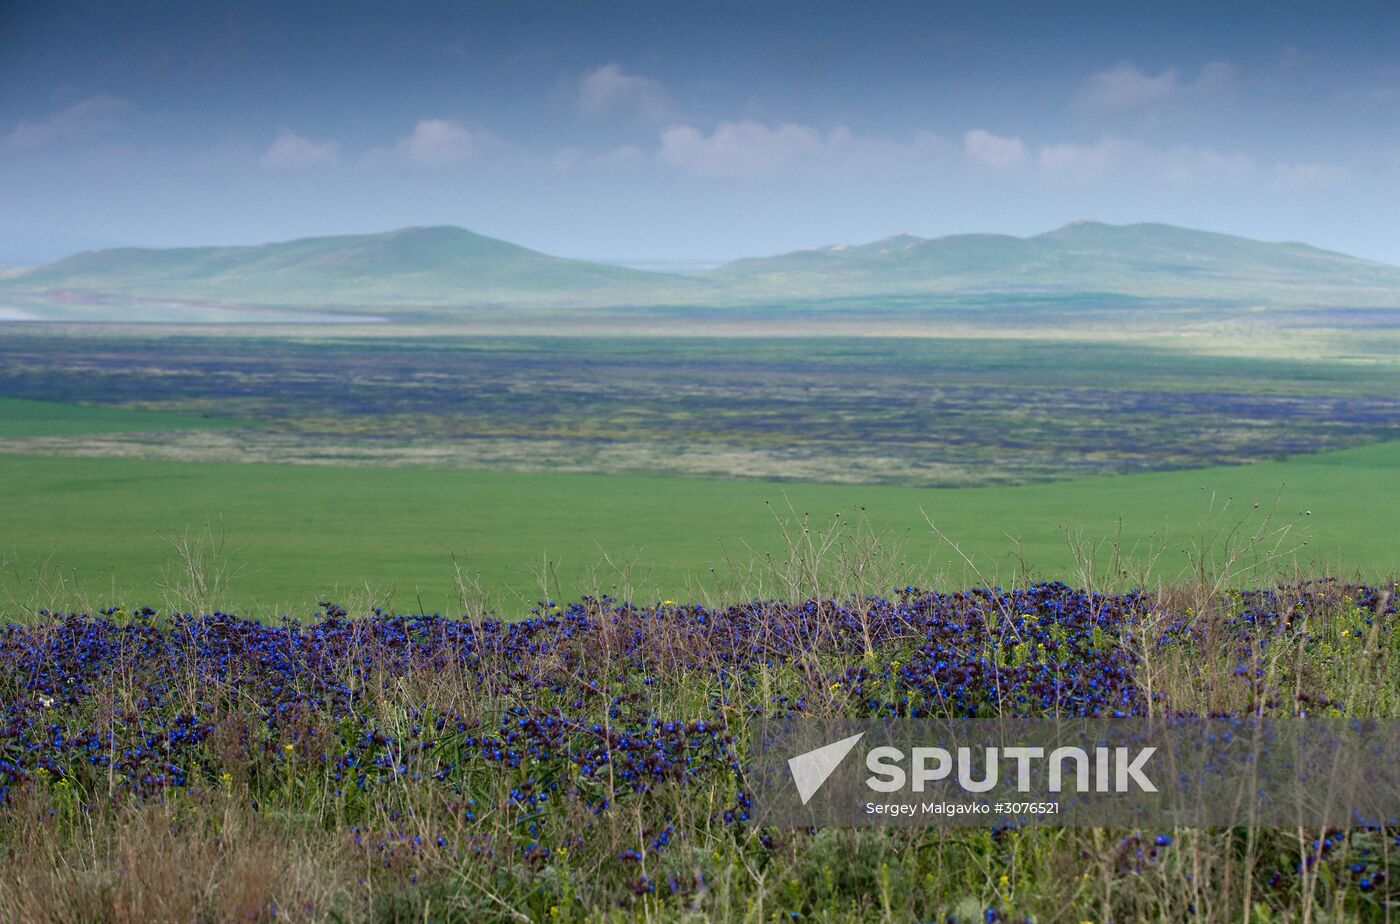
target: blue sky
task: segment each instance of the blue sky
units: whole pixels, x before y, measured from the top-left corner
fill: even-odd
[[[909,233],[927,236],[980,230],[1032,235],[1072,220],[1161,221],[1275,240],[1295,239],[1400,264],[1400,13],[1383,5],[1172,3],[1147,12],[1136,4],[715,2],[271,3],[62,3],[8,0],[0,4],[0,256],[42,256],[106,241],[151,245],[239,243],[447,222],[566,256],[638,260],[714,260]]]

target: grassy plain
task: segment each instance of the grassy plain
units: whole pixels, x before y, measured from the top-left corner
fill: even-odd
[[[713,593],[737,597],[766,588],[748,566],[783,547],[774,515],[809,514],[814,527],[824,527],[837,512],[850,521],[861,517],[899,549],[900,573],[962,586],[979,578],[922,520],[922,509],[989,580],[1017,580],[1024,565],[1034,577],[1074,577],[1076,561],[1063,534],[1066,528],[1098,543],[1101,564],[1121,519],[1123,544],[1139,560],[1162,543],[1157,573],[1169,581],[1187,573],[1192,545],[1250,518],[1243,533],[1289,527],[1281,548],[1294,549],[1309,572],[1387,576],[1398,570],[1394,533],[1400,510],[1393,482],[1400,467],[1400,441],[1269,463],[994,488],[932,489],[733,480],[406,468],[400,469],[0,456],[0,509],[4,510],[5,595],[10,604],[72,604],[83,589],[91,602],[162,603],[161,581],[174,559],[168,539],[211,523],[225,532],[232,575],[218,602],[247,612],[308,611],[319,596],[386,603],[402,610],[457,609],[452,584],[453,558],[491,592],[504,613],[519,614],[541,596],[539,574],[546,572],[550,595],[566,600],[591,590],[614,591],[645,600]],[[1255,572],[1244,580],[1263,584],[1266,575]]]
[[[137,433],[0,440],[0,451],[34,454],[73,454],[218,461],[279,461],[752,478],[951,487],[1018,483],[1265,460],[1400,438],[1400,367],[1392,364],[1204,355],[1141,345],[949,338],[490,338],[463,336],[373,338],[301,337],[63,336],[28,328],[0,342],[0,395],[247,421],[242,431]]]
[[[98,433],[115,433],[201,429],[246,425],[246,422],[192,413],[135,410],[122,407],[76,404],[0,397],[0,438],[84,435]]]
[[[958,585],[976,580],[961,558],[929,530],[920,508],[990,576],[1009,580],[1022,561],[1035,576],[1069,578],[1075,563],[1062,531],[1107,540],[1121,519],[1129,547],[1165,537],[1164,578],[1179,576],[1186,547],[1213,508],[1215,528],[1261,506],[1317,566],[1383,576],[1394,569],[1395,475],[1400,463],[1400,366],[1375,359],[1221,356],[1140,344],[997,338],[693,337],[560,338],[331,336],[325,329],[272,336],[21,327],[0,344],[0,552],[8,602],[61,602],[78,582],[95,605],[113,599],[157,603],[172,536],[222,523],[235,572],[221,602],[243,608],[305,610],[319,595],[388,601],[400,609],[450,608],[452,556],[516,613],[541,596],[539,574],[557,598],[599,588],[659,599],[707,590],[737,596],[760,589],[748,566],[782,544],[773,513],[859,518],[899,542],[909,580],[937,572]]]

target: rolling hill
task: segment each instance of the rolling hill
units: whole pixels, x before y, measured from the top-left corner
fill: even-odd
[[[912,305],[1041,297],[1126,304],[1156,299],[1205,305],[1331,309],[1400,309],[1400,269],[1297,243],[1273,243],[1158,224],[1114,225],[1080,221],[1030,238],[978,233],[927,239],[905,234],[860,246],[838,245],[774,256],[739,260],[696,275],[679,276],[556,257],[454,227],[410,228],[378,234],[310,238],[255,246],[99,250],[0,277],[0,319],[135,321],[326,320],[401,317],[447,319],[466,311],[533,308],[556,312],[596,308],[760,307],[780,318],[783,308],[806,304],[901,298]]]
[[[0,280],[0,302],[19,300],[18,308],[48,302],[76,314],[138,312],[142,319],[164,312],[173,316],[242,308],[280,316],[276,309],[326,310],[393,314],[412,308],[545,303],[564,307],[633,299],[662,300],[688,283],[681,277],[555,257],[456,227],[421,227],[374,234],[309,238],[265,245],[160,249],[122,248],[81,253]]]
[[[765,258],[738,260],[715,269],[711,276],[735,286],[774,292],[867,294],[970,293],[1104,293],[1173,298],[1242,299],[1267,302],[1346,304],[1354,303],[1400,305],[1400,268],[1359,259],[1297,243],[1267,243],[1234,236],[1157,224],[1111,225],[1094,222],[1076,222],[1028,239],[996,234],[969,234],[927,239],[904,234],[860,246],[838,245]]]

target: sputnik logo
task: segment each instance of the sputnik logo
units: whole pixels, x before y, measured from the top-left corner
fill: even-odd
[[[788,764],[801,800],[801,804],[805,806],[866,733],[862,732],[852,736],[790,758]]]

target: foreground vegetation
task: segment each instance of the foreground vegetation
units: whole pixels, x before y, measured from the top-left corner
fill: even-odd
[[[1243,593],[1227,584],[1244,557],[1227,549],[1190,584],[1111,596],[1058,583],[947,593],[905,587],[884,595],[847,593],[828,581],[835,563],[850,587],[886,579],[893,560],[864,544],[800,530],[773,574],[796,597],[720,607],[667,602],[646,608],[592,597],[564,607],[545,600],[526,621],[502,622],[483,610],[471,584],[461,580],[463,618],[349,611],[327,602],[317,619],[276,623],[115,607],[93,614],[43,615],[0,631],[0,921],[560,921],[589,919],[895,921],[1390,920],[1397,891],[1400,833],[1394,830],[786,830],[760,827],[751,817],[745,766],[748,727],[758,716],[914,716],[1220,714],[1400,715],[1400,643],[1393,588],[1314,581]]]

